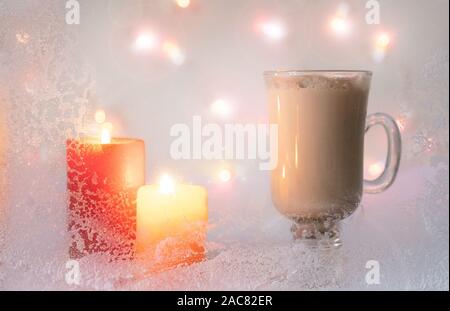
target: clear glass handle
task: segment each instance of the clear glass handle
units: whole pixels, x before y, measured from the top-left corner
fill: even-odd
[[[401,137],[399,129],[394,119],[388,115],[383,113],[375,113],[367,117],[365,133],[373,126],[378,125],[382,125],[386,132],[388,141],[388,147],[385,167],[383,173],[377,178],[373,180],[364,180],[364,192],[371,193],[378,193],[383,191],[389,187],[394,181],[398,171],[401,157]]]

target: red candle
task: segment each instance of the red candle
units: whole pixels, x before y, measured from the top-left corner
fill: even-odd
[[[71,139],[67,140],[67,184],[69,196],[68,204],[69,210],[69,231],[71,236],[69,254],[71,258],[77,258],[94,253],[108,253],[113,260],[133,258],[134,252],[134,246],[136,231],[136,200],[137,190],[145,181],[145,149],[143,140],[120,138],[110,138],[102,135],[102,139],[94,138]]]

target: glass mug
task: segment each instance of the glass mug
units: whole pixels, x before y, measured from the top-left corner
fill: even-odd
[[[270,123],[278,125],[278,163],[271,176],[271,190],[273,203],[281,213],[294,221],[292,229],[295,238],[315,238],[319,236],[338,237],[337,223],[353,213],[360,203],[363,192],[378,193],[388,188],[393,182],[398,171],[401,153],[401,142],[400,133],[395,121],[388,115],[380,113],[373,114],[367,117],[367,104],[372,73],[368,71],[270,71],[264,73],[268,96]],[[388,151],[385,169],[376,180],[363,180],[364,142],[365,133],[374,125],[384,126],[388,139]]]

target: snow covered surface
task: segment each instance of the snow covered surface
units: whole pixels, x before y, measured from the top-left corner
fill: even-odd
[[[77,26],[65,25],[64,1],[50,0],[0,1],[0,175],[0,290],[80,289],[114,290],[137,289],[258,289],[291,290],[312,289],[437,289],[449,290],[448,133],[448,1],[380,1],[383,16],[382,25],[375,29],[364,24],[364,7],[357,1],[348,1],[356,22],[361,24],[353,42],[340,42],[325,31],[312,34],[303,23],[322,26],[340,3],[331,1],[284,1],[198,1],[199,6],[179,13],[168,1],[153,1],[142,9],[143,1],[80,1],[82,23]],[[223,186],[212,178],[220,164],[202,161],[171,161],[168,154],[170,125],[177,122],[189,123],[195,113],[208,116],[209,105],[218,96],[231,96],[237,111],[235,121],[257,122],[265,119],[266,109],[261,71],[277,68],[333,68],[338,65],[342,68],[365,68],[374,72],[369,111],[384,111],[396,117],[403,126],[403,158],[398,178],[390,190],[378,195],[366,195],[356,213],[341,224],[343,247],[332,249],[292,240],[289,221],[275,211],[270,200],[268,173],[259,171],[254,161],[235,161],[235,180]],[[207,261],[152,275],[147,274],[139,263],[112,263],[100,256],[89,256],[80,260],[81,282],[78,286],[65,283],[67,256],[65,138],[75,136],[99,107],[112,116],[118,134],[143,138],[147,143],[148,177],[151,182],[163,168],[182,176],[185,181],[206,185],[209,192],[210,228],[208,234]],[[179,67],[154,57],[138,58],[129,51],[131,33],[146,21],[180,41],[186,52],[186,62]],[[282,16],[292,30],[284,43],[270,45],[252,32],[252,24],[261,12]],[[375,62],[371,57],[370,41],[377,29],[389,29],[394,35],[394,43],[383,63]],[[366,162],[383,160],[385,149],[383,133],[375,130],[367,136]],[[369,259],[380,262],[380,285],[368,285],[365,280]],[[307,13],[305,20],[297,17]]]

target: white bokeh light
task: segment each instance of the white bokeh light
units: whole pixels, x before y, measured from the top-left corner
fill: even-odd
[[[232,176],[231,171],[228,169],[224,168],[220,170],[218,176],[220,181],[224,183],[229,182],[231,180]]]
[[[231,116],[233,110],[231,104],[226,100],[222,98],[217,98],[211,105],[211,112],[216,116],[222,118],[227,118]]]
[[[167,41],[163,45],[163,51],[172,62],[174,64],[178,66],[182,65],[185,61],[185,57],[186,58],[184,54],[176,43]]]
[[[134,41],[133,47],[135,51],[140,52],[145,52],[150,51],[156,48],[157,44],[157,37],[154,33],[146,31],[142,32],[137,35]]]
[[[279,41],[285,37],[286,35],[286,29],[283,23],[278,20],[272,19],[274,20],[268,20],[260,23],[259,25],[259,29],[264,36],[271,41]]]
[[[346,36],[350,33],[351,29],[351,25],[349,20],[346,18],[342,16],[337,16],[333,18],[332,18],[330,22],[330,27],[332,31],[336,34],[340,36]]]
[[[101,124],[105,122],[106,118],[106,114],[104,110],[103,110],[100,109],[95,112],[95,116],[94,116],[96,123]]]

